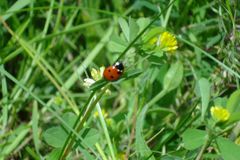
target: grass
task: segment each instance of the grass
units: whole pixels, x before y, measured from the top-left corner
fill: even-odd
[[[177,0],[165,1],[161,0],[157,1],[95,1],[91,0],[77,1],[64,1],[46,0],[42,1],[24,0],[13,1],[1,0],[0,5],[0,73],[1,77],[0,106],[0,159],[45,159],[49,160],[60,159],[101,159],[105,160],[134,159],[216,159],[237,160],[239,156],[240,142],[239,122],[240,118],[240,92],[239,88],[240,68],[240,33],[239,29],[240,7],[238,1],[181,1]],[[99,67],[112,65],[117,61],[122,61],[125,67],[124,73],[118,81],[111,82],[104,80]],[[94,84],[89,84],[86,78],[91,78]],[[173,41],[177,39],[177,50]],[[219,110],[213,110],[214,105]]]

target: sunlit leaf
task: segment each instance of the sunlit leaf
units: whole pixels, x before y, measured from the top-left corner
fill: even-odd
[[[129,32],[130,36],[129,34],[130,38],[129,36],[130,42],[133,41],[134,37],[135,39],[139,31],[139,27],[135,20],[131,18],[129,18]]]
[[[220,152],[220,154],[224,160],[237,160],[240,156],[240,146],[236,144],[228,139],[220,137],[217,138],[217,142]]]
[[[148,43],[149,41],[150,40],[156,36],[157,36],[164,31],[165,31],[165,29],[161,27],[155,27],[153,28],[149,31],[143,36],[143,41],[144,43]]]
[[[238,90],[233,93],[231,95],[227,102],[227,106],[226,107],[230,113],[239,112],[240,112],[240,100],[239,102],[240,98],[240,90]]]
[[[43,133],[43,137],[46,142],[51,146],[57,148],[61,148],[64,144],[68,135],[67,134],[64,129],[59,126],[55,126],[57,127],[52,127],[48,129]]]
[[[139,27],[139,31],[142,31],[148,24],[149,26],[150,20],[149,18],[142,17],[138,19],[137,18],[137,23]]]
[[[122,18],[119,18],[118,23],[119,21],[120,26],[125,37],[127,41],[130,41],[130,37],[129,28],[128,24],[126,20]]]
[[[3,17],[4,20],[6,20],[14,14],[14,10],[15,12],[23,8],[31,3],[31,0],[19,0],[17,1],[6,11],[10,13],[9,14],[5,14]]]
[[[97,141],[99,140],[100,136],[100,135],[99,131],[93,128],[92,129],[88,128],[87,128],[83,131],[79,133],[82,135],[84,143],[87,144],[89,145],[87,146],[94,146]]]
[[[208,80],[204,78],[202,78],[198,81],[197,86],[197,93],[201,98],[202,107],[201,108],[201,119],[204,120],[204,118],[206,111],[207,111],[210,97],[210,90],[211,86]]]
[[[184,144],[184,147],[189,150],[192,150],[197,148],[201,146],[205,143],[207,136],[207,135],[206,131],[204,131],[196,129],[187,129],[183,134],[182,136]]]
[[[57,149],[53,149],[50,153],[50,154],[47,155],[46,160],[58,160],[61,153],[62,148],[61,150],[61,148],[55,148]]]
[[[171,65],[170,69],[169,69],[164,78],[163,83],[163,89],[169,92],[170,91],[178,87],[180,84],[182,80],[183,76],[183,66],[181,62],[179,61]]]

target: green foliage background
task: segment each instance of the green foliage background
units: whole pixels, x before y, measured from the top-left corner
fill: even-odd
[[[240,0],[205,0],[201,1],[175,0],[168,1],[160,0],[77,0],[17,0],[0,0],[0,87],[0,159],[105,159],[201,159],[216,159],[237,160],[240,155],[239,139],[240,101],[239,81],[240,75]],[[117,82],[98,81],[89,88],[84,85],[84,78],[92,78],[91,72],[93,67],[99,71],[99,67],[112,65],[117,60],[121,60],[125,66],[125,73]],[[173,54],[154,48],[149,49],[146,39],[153,33],[157,35],[167,31],[176,36],[178,43],[178,49]],[[211,106],[221,106],[231,113],[228,121],[220,123],[213,121],[210,111]]]

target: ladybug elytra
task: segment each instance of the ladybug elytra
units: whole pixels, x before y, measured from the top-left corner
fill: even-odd
[[[124,69],[123,63],[121,62],[116,62],[115,64],[106,68],[105,69],[103,73],[103,77],[107,80],[110,81],[114,81],[118,80],[123,73]]]

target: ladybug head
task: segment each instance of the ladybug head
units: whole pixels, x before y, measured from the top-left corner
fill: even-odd
[[[112,66],[115,66],[118,70],[123,71],[124,69],[123,63],[118,61],[119,62],[117,62]]]

